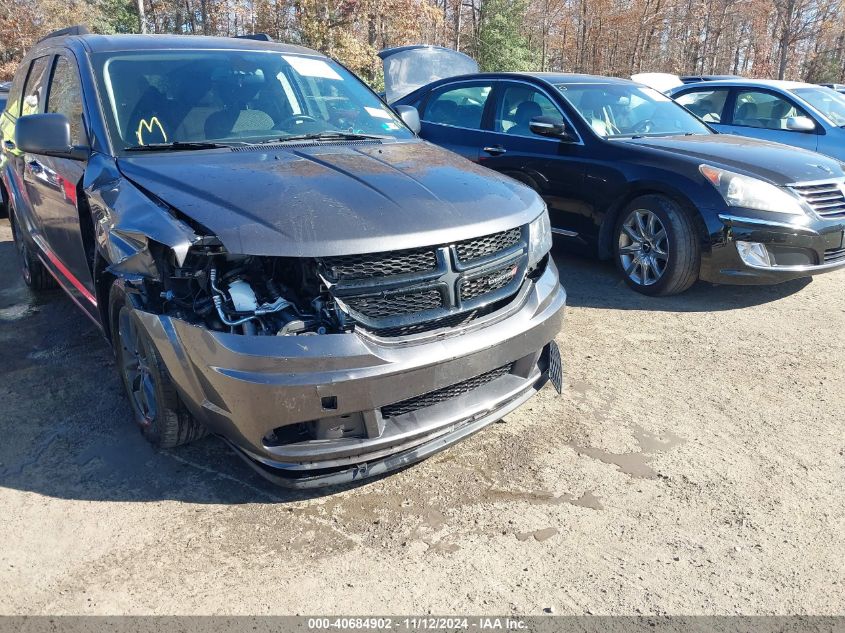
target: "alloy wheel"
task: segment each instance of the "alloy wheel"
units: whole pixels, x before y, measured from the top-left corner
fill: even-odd
[[[638,209],[631,212],[622,224],[618,240],[618,251],[622,267],[626,275],[637,284],[648,286],[658,282],[666,271],[669,250],[668,237],[665,227],[656,214],[646,209]]]
[[[120,357],[122,375],[133,406],[138,416],[140,424],[145,427],[151,426],[156,421],[157,407],[155,379],[150,368],[150,358],[145,345],[128,309],[123,307],[120,312],[118,326],[121,350]]]

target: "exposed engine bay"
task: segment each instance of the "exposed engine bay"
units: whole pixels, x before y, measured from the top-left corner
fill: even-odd
[[[279,257],[231,255],[212,237],[192,247],[181,267],[170,251],[164,250],[154,254],[160,279],[144,281],[147,304],[158,311],[216,331],[258,336],[311,335],[349,331],[354,325],[336,306],[326,287],[321,282],[315,260]]]
[[[141,284],[144,306],[153,312],[173,316],[214,331],[255,336],[299,335],[349,332],[357,326],[378,337],[403,337],[456,328],[497,311],[513,299],[525,278],[534,279],[545,270],[545,257],[531,261],[527,251],[528,233],[523,226],[453,244],[403,250],[319,258],[270,256],[230,255],[216,236],[201,237],[192,243],[181,260],[176,250],[150,244],[151,268],[135,285]]]

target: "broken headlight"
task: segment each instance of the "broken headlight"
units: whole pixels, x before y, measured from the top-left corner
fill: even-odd
[[[350,328],[321,283],[313,260],[297,258],[233,255],[219,247],[211,248],[191,248],[183,265],[179,265],[172,256],[160,258],[162,274],[161,310],[213,330],[238,334],[267,336],[340,332]]]

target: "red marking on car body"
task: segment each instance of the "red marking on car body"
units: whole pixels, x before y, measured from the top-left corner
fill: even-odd
[[[83,297],[96,307],[97,303],[96,297],[89,291],[79,279],[75,277],[52,250],[51,250],[40,236],[34,235],[33,237],[41,250],[55,267],[74,287]]]

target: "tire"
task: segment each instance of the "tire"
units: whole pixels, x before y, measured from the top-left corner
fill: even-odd
[[[659,195],[645,195],[631,201],[621,212],[614,233],[614,249],[617,266],[630,287],[643,294],[655,296],[681,294],[696,282],[700,268],[700,250],[691,216],[673,200]]]
[[[22,278],[26,285],[34,291],[38,292],[58,288],[57,282],[31,249],[24,235],[16,214],[10,210],[10,221],[14,243],[16,248]]]
[[[0,182],[0,218],[4,218],[9,217],[10,221],[11,219],[9,213],[8,195],[4,186],[1,179]]]
[[[170,448],[199,439],[206,434],[205,428],[190,415],[181,401],[173,382],[136,312],[121,282],[115,282],[112,286],[109,299],[110,329],[118,370],[133,412],[134,419],[145,439],[158,448]]]

